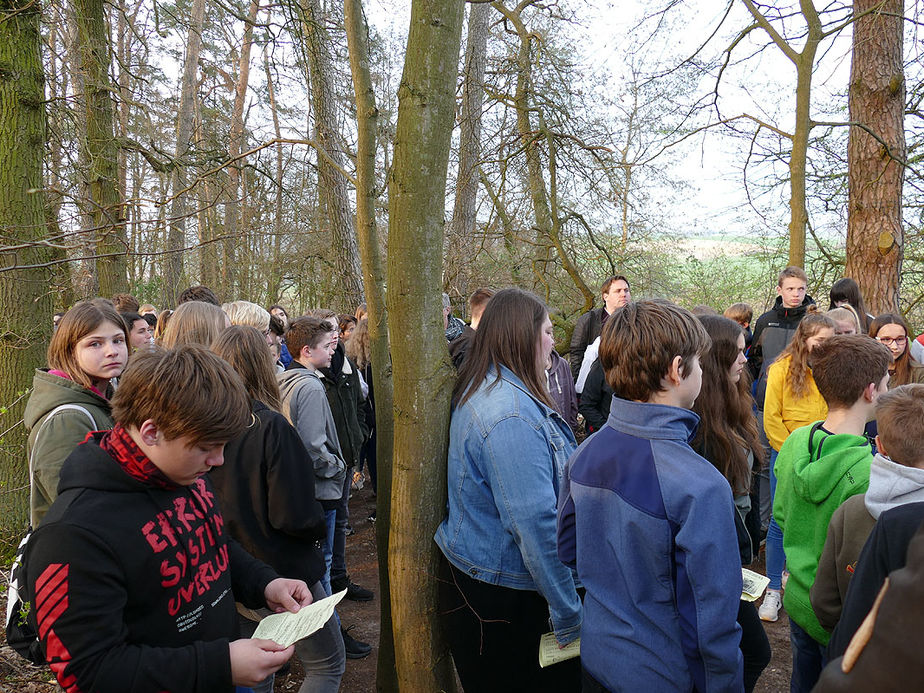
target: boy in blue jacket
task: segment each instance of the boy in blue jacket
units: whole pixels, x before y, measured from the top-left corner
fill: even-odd
[[[599,357],[614,395],[607,424],[583,444],[570,459],[559,508],[558,533],[559,558],[576,569],[586,592],[581,640],[584,691],[658,691],[662,690],[743,691],[743,675],[739,628],[736,622],[742,585],[731,489],[721,473],[689,447],[699,418],[690,409],[701,388],[700,358],[710,347],[710,338],[694,315],[664,300],[633,302],[611,316],[603,330]]]

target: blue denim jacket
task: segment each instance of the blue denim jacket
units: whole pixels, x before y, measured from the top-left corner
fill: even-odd
[[[448,515],[438,528],[434,539],[449,562],[475,579],[504,587],[538,591],[549,604],[553,629],[560,644],[570,642],[578,636],[582,619],[582,609],[571,570],[558,559],[556,545],[556,513],[559,488],[567,460],[576,447],[573,434],[559,414],[534,398],[519,378],[502,365],[500,381],[492,370],[477,391],[451,414],[448,466]]]

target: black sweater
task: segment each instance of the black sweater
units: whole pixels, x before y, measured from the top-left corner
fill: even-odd
[[[29,616],[38,633],[52,669],[65,690],[104,693],[156,693],[163,690],[200,693],[232,691],[229,641],[239,636],[235,599],[255,608],[265,606],[264,589],[277,576],[270,567],[248,555],[227,533],[211,484],[203,477],[191,485],[165,489],[131,478],[98,443],[102,433],[95,433],[93,439],[78,446],[62,466],[59,495],[26,547],[25,582],[33,601]]]
[[[244,434],[226,444],[223,465],[212,470],[210,476],[221,503],[222,511],[228,531],[249,553],[272,566],[280,575],[303,580],[311,586],[323,576],[325,568],[319,542],[327,536],[324,515],[320,503],[316,500],[313,467],[306,462],[308,454],[297,432],[280,413],[271,410],[260,402],[253,402],[253,411],[256,421]]]

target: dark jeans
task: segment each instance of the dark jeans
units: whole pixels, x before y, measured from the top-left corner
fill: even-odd
[[[763,671],[769,663],[771,658],[771,651],[770,644],[756,608],[753,602],[740,601],[737,620],[742,630],[740,647],[743,656],[744,678],[744,688],[747,693],[751,693],[755,687],[757,681]]]
[[[790,618],[790,638],[792,653],[791,693],[809,693],[816,684],[827,661],[824,647],[816,641],[803,629]]]
[[[580,659],[576,658],[541,669],[537,660],[540,636],[550,631],[548,605],[538,592],[501,587],[472,579],[441,558],[439,581],[439,615],[463,689],[471,693],[511,692],[536,693],[540,692],[559,693],[579,692],[581,678]]]
[[[335,583],[346,578],[348,574],[346,567],[345,558],[346,527],[349,521],[349,503],[353,466],[347,468],[341,498],[336,510],[336,522],[334,534],[332,560],[329,578],[331,583]]]
[[[360,454],[360,459],[358,467],[359,471],[362,472],[364,464],[368,467],[373,490],[377,490],[377,441],[375,428],[373,428],[370,438],[363,443]]]

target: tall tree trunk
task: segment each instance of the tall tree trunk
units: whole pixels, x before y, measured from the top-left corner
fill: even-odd
[[[445,341],[440,301],[447,165],[454,117],[454,103],[464,6],[459,0],[413,0],[404,69],[398,92],[399,105],[389,190],[388,312],[394,371],[394,445],[391,532],[388,552],[395,651],[400,689],[407,691],[453,691],[453,670],[437,617],[437,549],[432,536],[445,513],[449,402],[454,376]]]
[[[813,74],[815,54],[819,38],[813,38],[810,31],[809,37],[796,65],[797,75],[795,125],[792,143],[792,151],[790,161],[790,183],[791,187],[789,235],[790,239],[789,256],[789,265],[803,268],[805,261],[805,247],[808,218],[806,202],[806,177],[808,142],[812,127],[810,111],[811,103],[811,86]]]
[[[905,83],[903,68],[903,6],[901,0],[854,0],[854,13],[859,15],[874,10],[854,22],[849,105],[850,121],[867,127],[878,136],[879,140],[859,127],[851,126],[848,144],[848,171],[849,187],[846,259],[846,275],[858,280],[867,308],[875,314],[899,311],[899,285],[904,243],[902,212],[903,163],[906,157],[904,126]]]
[[[276,144],[276,166],[273,238],[272,265],[268,274],[266,305],[274,304],[279,300],[281,293],[281,272],[280,263],[282,258],[281,245],[283,222],[283,146],[281,142]],[[281,139],[281,132],[272,73],[270,67],[268,51],[264,51],[264,64],[267,83],[268,99],[274,127],[275,139]]]
[[[462,244],[474,234],[476,221],[476,207],[479,175],[481,127],[489,22],[492,7],[484,3],[474,3],[470,5],[464,75],[461,115],[460,122],[459,163],[452,220],[449,233]]]
[[[334,246],[334,259],[339,282],[339,299],[344,310],[351,313],[364,299],[358,250],[349,201],[348,182],[343,173],[344,159],[340,144],[340,135],[333,88],[334,78],[329,36],[323,26],[324,16],[317,0],[300,0],[312,94],[312,106],[317,134],[319,187],[323,192],[323,203]]]
[[[85,137],[81,142],[87,168],[80,171],[88,210],[89,222],[95,233],[97,260],[96,268],[100,295],[107,296],[127,289],[126,257],[128,249],[118,182],[118,148],[115,138],[113,88],[109,77],[110,57],[109,34],[105,17],[103,0],[73,0],[77,32],[77,49],[84,90],[79,101],[84,111]]]
[[[368,314],[368,325],[371,350],[376,411],[377,469],[377,509],[376,540],[379,559],[380,629],[377,670],[377,691],[398,691],[391,608],[388,564],[392,479],[392,459],[394,438],[392,365],[389,351],[384,282],[385,271],[377,230],[375,210],[375,181],[377,109],[370,71],[368,30],[361,0],[344,0],[344,18],[357,114],[356,199],[356,222]]]
[[[15,546],[13,540],[23,533],[28,519],[28,475],[24,464],[26,433],[21,421],[28,388],[35,368],[42,365],[51,324],[52,300],[46,277],[50,274],[41,270],[20,270],[7,268],[45,262],[52,258],[43,246],[27,246],[45,237],[45,208],[42,163],[45,141],[45,100],[40,28],[40,4],[29,0],[0,0],[0,234],[5,244],[26,246],[19,250],[0,254],[0,371],[0,430],[4,430],[0,461],[0,537],[7,546]]]
[[[187,41],[178,112],[174,168],[171,178],[171,191],[172,197],[168,217],[169,230],[167,240],[167,253],[163,271],[162,302],[164,307],[175,307],[179,292],[183,290],[183,249],[186,244],[187,188],[187,159],[190,148],[193,122],[196,81],[201,44],[201,35],[205,14],[205,0],[192,0],[190,15],[190,26]]]
[[[223,282],[227,296],[235,295],[235,266],[234,248],[238,241],[240,180],[242,161],[236,158],[242,153],[244,138],[244,105],[249,81],[250,63],[253,30],[260,4],[255,0],[251,0],[245,25],[240,54],[237,80],[231,118],[228,155],[232,163],[228,169],[229,179],[229,198],[225,206]]]

